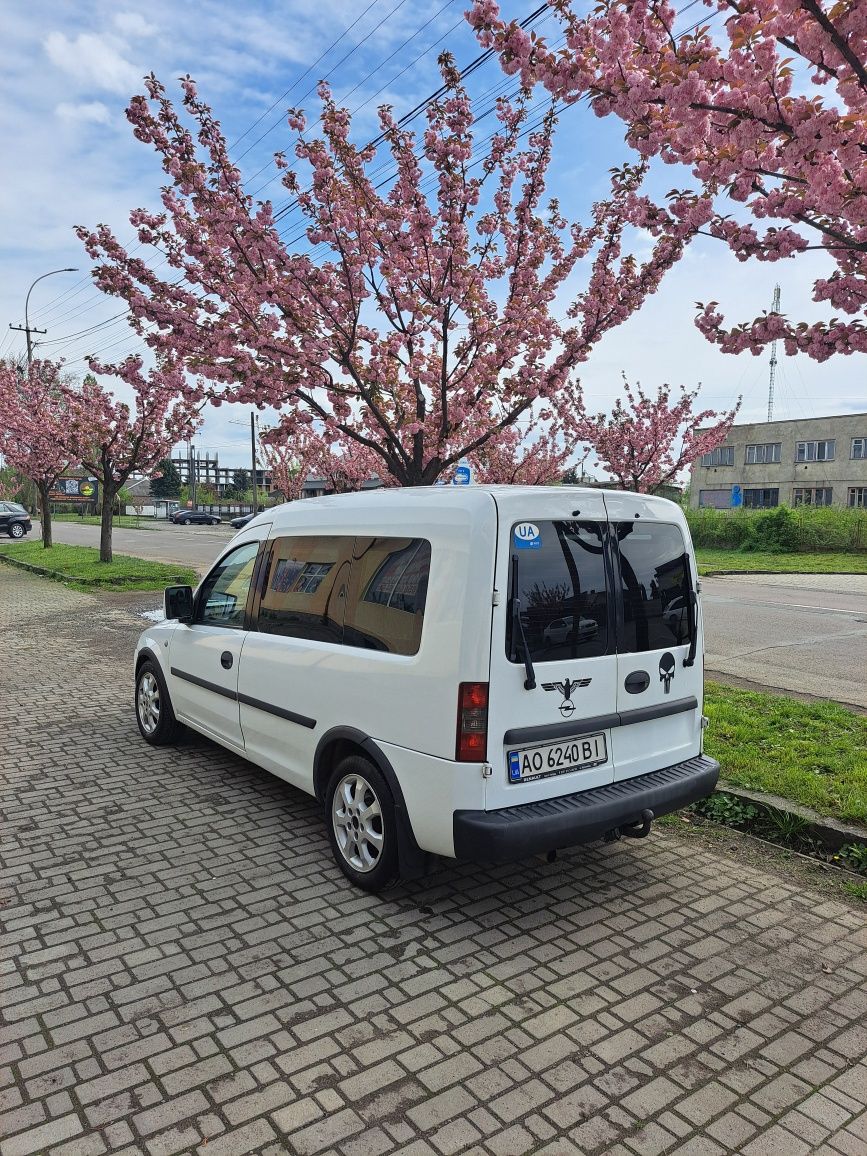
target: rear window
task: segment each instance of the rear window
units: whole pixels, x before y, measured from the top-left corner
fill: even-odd
[[[431,559],[431,544],[423,539],[335,536],[279,537],[274,543],[258,610],[257,628],[261,632],[411,656],[418,652],[422,632]]]
[[[277,538],[273,546],[269,569],[260,602],[257,623],[259,631],[310,640],[341,643],[342,639],[345,591],[349,576],[352,539],[331,536]]]
[[[525,533],[526,523],[513,526],[506,642],[506,654],[511,662],[523,662],[519,638],[513,637],[514,597],[520,598],[520,617],[533,663],[603,655],[609,652],[609,601],[606,579],[603,525],[597,522],[570,521],[546,521],[534,524],[537,535],[530,540]],[[515,566],[517,570],[517,589],[514,585]]]
[[[691,589],[687,550],[681,531],[675,525],[637,521],[614,524],[619,547],[621,592],[624,612],[623,631],[619,649],[623,652],[645,652],[691,642],[691,617],[687,600]]]
[[[355,540],[349,593],[347,599],[343,640],[346,645],[404,655],[415,655],[419,650],[425,610],[431,559],[430,542],[422,539],[374,538],[360,537]]]

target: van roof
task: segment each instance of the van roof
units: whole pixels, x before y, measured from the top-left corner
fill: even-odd
[[[342,513],[354,514],[375,513],[386,501],[391,509],[454,511],[474,512],[488,506],[493,497],[501,506],[513,508],[526,501],[528,515],[552,499],[567,499],[570,503],[583,497],[585,501],[616,498],[639,510],[644,509],[658,517],[680,508],[667,499],[625,491],[575,486],[482,485],[473,483],[465,486],[384,487],[377,489],[298,500],[268,508],[259,515],[262,519],[289,524],[297,520],[309,524],[315,521],[318,513],[327,514],[329,524]]]

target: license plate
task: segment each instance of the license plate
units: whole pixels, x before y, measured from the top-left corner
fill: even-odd
[[[607,749],[605,733],[600,732],[559,743],[536,746],[508,752],[508,776],[511,783],[553,776],[602,764],[607,761]]]

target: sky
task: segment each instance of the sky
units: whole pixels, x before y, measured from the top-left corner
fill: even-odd
[[[338,100],[354,112],[354,134],[360,142],[377,135],[376,107],[387,101],[401,116],[438,87],[437,54],[447,48],[463,68],[481,52],[462,15],[468,0],[154,0],[137,10],[118,1],[0,0],[0,154],[5,159],[0,203],[0,357],[23,354],[25,337],[7,326],[24,324],[25,296],[35,280],[56,269],[77,268],[42,279],[30,292],[29,324],[48,331],[35,336],[38,357],[64,358],[70,372],[85,373],[87,353],[117,361],[142,347],[121,316],[122,302],[100,295],[89,279],[89,261],[72,228],[106,222],[123,241],[134,241],[127,215],[137,206],[156,207],[163,174],[152,150],[135,140],[123,110],[151,70],[177,95],[176,77],[189,73],[222,124],[251,192],[280,206],[289,198],[274,178],[273,153],[292,144],[284,113],[291,104],[316,112],[315,84],[327,77]],[[783,313],[811,322],[831,315],[810,301],[811,281],[824,269],[821,253],[774,264],[740,263],[719,242],[699,238],[639,313],[604,338],[580,372],[588,409],[607,410],[621,391],[622,373],[652,391],[662,382],[701,388],[702,405],[725,410],[743,395],[743,421],[763,420],[767,410],[769,355],[723,355],[694,328],[695,301],[715,298],[731,323],[749,320],[771,306],[775,283],[780,282]],[[584,220],[591,201],[605,192],[608,168],[630,158],[615,118],[598,119],[580,104],[562,112],[549,185],[567,216]],[[840,357],[820,365],[803,356],[788,358],[779,350],[774,416],[781,419],[867,410],[867,366],[863,357]],[[250,410],[226,406],[208,411],[196,445],[229,466],[248,464]],[[474,72],[469,86],[480,111],[510,84],[492,59]],[[685,182],[667,169],[654,177],[660,191]],[[556,42],[557,22],[548,15],[533,26]],[[523,19],[537,4],[504,3],[506,13]],[[698,17],[694,6],[683,25]]]

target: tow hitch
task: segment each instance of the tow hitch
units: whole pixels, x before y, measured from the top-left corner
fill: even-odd
[[[614,828],[605,834],[604,839],[606,843],[617,841],[622,837],[638,839],[647,837],[650,832],[654,814],[652,810],[646,809],[641,812],[641,822]]]

